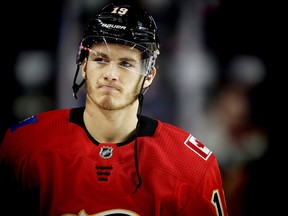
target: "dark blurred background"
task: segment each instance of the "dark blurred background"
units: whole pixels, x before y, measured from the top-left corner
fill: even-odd
[[[276,214],[285,204],[277,195],[286,189],[283,168],[285,156],[279,155],[286,150],[284,136],[286,127],[284,119],[285,107],[284,75],[287,69],[284,58],[285,52],[283,34],[286,26],[280,4],[257,0],[161,0],[157,1],[147,0],[137,0],[153,15],[158,26],[161,45],[161,53],[157,63],[158,71],[157,78],[145,96],[143,113],[179,126],[187,130],[214,151],[218,158],[223,177],[223,182],[227,198],[228,210],[231,216],[246,216],[266,214],[270,210]],[[1,19],[2,56],[1,79],[1,140],[8,127],[32,115],[46,110],[82,105],[85,99],[83,89],[79,92],[79,99],[75,100],[72,95],[72,82],[76,68],[75,61],[81,34],[82,23],[91,15],[109,1],[105,0],[42,1],[28,0],[18,2],[10,1],[2,8]]]

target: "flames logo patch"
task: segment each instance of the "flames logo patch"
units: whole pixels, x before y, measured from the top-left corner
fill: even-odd
[[[123,209],[111,209],[113,210],[109,210],[105,211],[90,215],[85,212],[85,210],[81,210],[78,215],[74,214],[65,214],[61,216],[140,216],[140,215],[132,211]]]

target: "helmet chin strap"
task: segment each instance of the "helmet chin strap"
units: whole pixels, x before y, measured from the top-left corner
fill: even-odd
[[[77,98],[77,94],[79,90],[83,85],[85,83],[85,79],[82,80],[80,84],[77,84],[76,82],[78,75],[80,67],[80,64],[77,64],[77,67],[76,72],[74,76],[73,85],[72,87],[73,91],[73,96],[76,100]]]
[[[134,144],[134,159],[136,172],[138,180],[134,193],[139,189],[142,183],[142,178],[140,174],[139,167],[138,158],[139,160],[138,151],[138,136],[140,128],[140,119],[142,111],[143,102],[144,98],[144,93],[145,93],[147,89],[143,92],[143,89],[144,85],[147,75],[145,75],[145,76],[142,83],[141,87],[140,92],[138,95],[139,106],[138,107],[137,117],[138,119],[136,127],[136,136]]]

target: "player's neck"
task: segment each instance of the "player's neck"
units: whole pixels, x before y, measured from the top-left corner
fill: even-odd
[[[137,111],[133,105],[129,108],[121,110],[101,112],[98,110],[97,112],[93,107],[86,106],[83,117],[85,125],[88,131],[94,139],[101,143],[119,143],[124,141],[128,139],[135,131],[136,126],[137,122]]]

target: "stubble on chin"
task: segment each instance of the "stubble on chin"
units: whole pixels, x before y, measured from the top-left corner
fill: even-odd
[[[119,110],[123,109],[133,104],[134,104],[138,97],[136,96],[139,95],[134,92],[132,95],[127,96],[125,100],[121,102],[122,101],[112,101],[114,100],[113,98],[108,96],[104,98],[100,101],[99,100],[98,105],[100,108],[108,111]]]
[[[116,108],[114,104],[113,103],[112,99],[110,98],[104,98],[102,101],[98,102],[98,106],[102,109],[107,110],[116,110]]]

